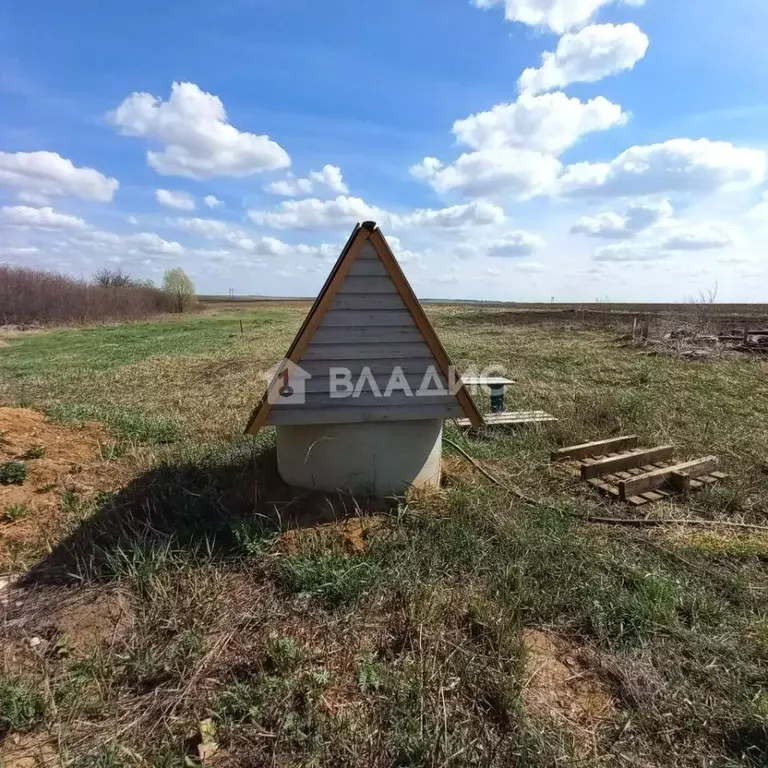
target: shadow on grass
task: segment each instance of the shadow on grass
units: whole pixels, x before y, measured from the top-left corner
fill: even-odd
[[[25,578],[26,584],[55,583],[113,576],[115,559],[131,560],[155,549],[167,547],[179,552],[204,550],[210,557],[226,558],[241,553],[259,539],[287,529],[307,527],[355,516],[384,512],[396,505],[396,499],[380,500],[309,491],[288,486],[278,477],[275,446],[245,438],[226,444],[187,448],[137,477],[120,491],[102,499],[94,512],[86,516],[75,530],[55,545],[48,555],[30,569]]]

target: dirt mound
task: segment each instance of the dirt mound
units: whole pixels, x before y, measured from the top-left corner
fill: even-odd
[[[282,534],[280,538],[280,549],[287,554],[300,554],[304,549],[321,540],[330,552],[339,550],[347,554],[361,554],[367,547],[371,534],[380,529],[384,523],[384,518],[380,516],[364,516],[345,519],[321,524],[313,527],[292,529]]]
[[[615,716],[615,704],[608,686],[590,669],[579,651],[564,638],[554,634],[537,630],[525,630],[523,638],[527,656],[527,679],[523,694],[523,700],[527,710],[534,715],[552,717],[572,734],[578,752],[582,754],[589,752],[595,742],[594,735],[601,725]]]
[[[0,764],[6,768],[53,768],[60,765],[58,757],[59,753],[53,738],[44,733],[32,733],[28,734],[12,734],[6,738],[0,748]]]
[[[22,408],[0,408],[0,464],[11,461],[24,463],[26,476],[21,483],[0,485],[0,573],[12,563],[25,560],[27,544],[41,548],[55,540],[67,514],[71,515],[73,505],[99,491],[112,490],[120,487],[120,476],[125,473],[120,462],[102,460],[101,447],[113,443],[113,439],[102,425],[93,422],[78,426],[58,424],[46,421],[44,415],[36,411]],[[68,498],[69,510],[62,496],[70,491]]]
[[[133,628],[134,614],[130,598],[121,590],[103,587],[47,587],[28,589],[13,586],[9,592],[3,629],[0,633],[0,644],[3,648],[3,663],[5,667],[19,670],[35,668],[41,656],[63,656],[75,658],[85,657],[97,649],[110,647],[130,633]]]

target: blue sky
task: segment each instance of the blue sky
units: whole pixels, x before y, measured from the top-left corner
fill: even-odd
[[[768,49],[761,37],[768,24],[768,5],[757,0],[644,0],[394,0],[379,4],[334,0],[238,0],[105,4],[34,1],[3,4],[0,16],[0,261],[87,276],[105,265],[157,280],[168,267],[183,266],[203,293],[310,295],[317,291],[355,220],[377,219],[420,296],[517,300],[682,301],[717,283],[721,301],[766,301],[768,198],[764,199],[768,106],[764,85]]]

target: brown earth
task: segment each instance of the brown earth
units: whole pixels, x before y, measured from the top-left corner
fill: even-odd
[[[52,737],[45,733],[30,733],[28,734],[12,734],[7,737],[0,746],[0,766],[7,768],[52,768],[60,765],[56,743]]]
[[[616,714],[615,703],[609,688],[589,667],[579,649],[564,638],[556,634],[539,630],[525,630],[523,638],[527,659],[527,678],[523,693],[523,701],[528,712],[534,715],[553,718],[572,735],[577,752],[583,756],[592,751],[596,733],[603,724],[611,720]]]
[[[62,508],[62,494],[68,490],[76,494],[78,499],[87,499],[99,491],[114,490],[122,485],[129,471],[126,461],[105,461],[101,456],[101,447],[115,441],[101,424],[90,423],[80,426],[58,424],[46,421],[44,415],[31,409],[2,407],[0,411],[0,462],[23,461],[27,469],[27,476],[22,484],[0,485],[0,572],[8,569],[21,545],[34,542],[44,548],[57,540],[65,522],[65,512]],[[21,505],[24,510],[20,519],[6,520],[6,516],[13,505]],[[37,449],[43,454],[40,458],[33,458]]]
[[[331,551],[338,550],[348,554],[359,554],[365,551],[372,533],[380,529],[384,523],[385,518],[378,516],[354,517],[322,524],[312,527],[291,529],[282,534],[280,538],[280,548],[287,554],[299,554],[308,546],[319,538]]]

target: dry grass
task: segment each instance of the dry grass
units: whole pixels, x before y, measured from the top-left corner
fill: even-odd
[[[0,373],[7,401],[43,407],[71,424],[98,417],[114,443],[129,447],[117,494],[86,499],[20,582],[2,589],[4,666],[0,679],[0,728],[4,759],[26,746],[76,766],[181,766],[197,762],[204,730],[208,765],[466,766],[635,765],[652,766],[765,765],[768,755],[765,661],[768,643],[764,537],[667,529],[648,531],[585,526],[568,514],[631,514],[548,467],[547,455],[554,446],[631,431],[651,442],[673,442],[682,455],[718,454],[735,480],[720,487],[648,509],[648,514],[766,523],[768,482],[765,390],[766,362],[719,360],[693,364],[618,346],[615,332],[547,320],[536,324],[507,322],[492,308],[438,306],[428,309],[456,362],[477,366],[501,362],[518,384],[511,393],[514,406],[547,409],[562,418],[555,426],[469,437],[447,426],[447,434],[504,479],[544,502],[540,508],[525,506],[487,481],[447,447],[448,481],[442,492],[382,506],[341,496],[297,495],[275,476],[273,439],[268,430],[254,440],[238,436],[262,385],[257,375],[282,354],[302,317],[302,308],[287,306],[124,327],[15,336],[3,350]]]

